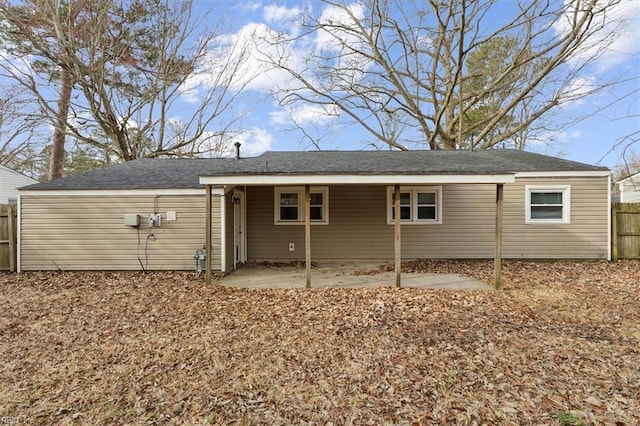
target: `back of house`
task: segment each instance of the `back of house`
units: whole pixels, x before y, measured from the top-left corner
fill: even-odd
[[[307,242],[313,262],[385,262],[394,259],[396,198],[399,202],[402,259],[485,259],[495,257],[496,227],[501,229],[502,257],[513,259],[578,259],[605,260],[610,258],[610,171],[603,168],[523,151],[511,150],[474,151],[348,151],[268,152],[258,157],[207,159],[142,159],[20,189],[20,270],[193,270],[204,251],[207,223],[211,225],[211,260],[213,269],[228,273],[244,262],[288,262],[305,260]],[[207,207],[206,187],[211,189],[212,204]],[[306,223],[310,225],[310,242],[305,234]],[[503,196],[499,205],[495,199],[500,192]]]

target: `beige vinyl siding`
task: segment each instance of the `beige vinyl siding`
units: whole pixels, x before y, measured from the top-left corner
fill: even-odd
[[[329,190],[329,225],[311,225],[312,255],[313,260],[355,260],[364,258],[377,259],[387,259],[394,254],[388,250],[393,240],[393,228],[386,225],[386,188],[381,186],[332,186]],[[274,225],[274,189],[270,187],[247,187],[247,247],[249,260],[279,260],[283,261],[304,260],[305,254],[304,225]],[[291,242],[296,246],[294,251],[287,250]]]
[[[570,259],[608,259],[608,177],[595,177],[593,178],[558,178],[518,179],[515,185],[505,185],[505,193],[503,255],[507,258]],[[525,224],[525,185],[569,185],[571,193],[570,224]]]
[[[141,264],[148,270],[194,270],[193,253],[205,244],[205,196],[192,195],[188,196],[103,196],[63,195],[49,196],[44,193],[36,195],[25,195],[21,197],[21,270],[49,270],[53,269],[74,270],[142,270]],[[220,268],[220,203],[214,197],[213,210],[213,254],[212,263],[215,270]],[[162,214],[162,227],[149,229],[146,219],[154,210],[155,202],[155,211]],[[141,226],[137,228],[124,226],[124,214],[141,214]],[[177,221],[168,221],[165,215],[169,211],[176,211]]]
[[[387,186],[345,186],[330,186],[329,193],[329,225],[311,225],[312,259],[319,261],[362,260],[393,260],[393,226],[387,224]],[[402,226],[402,258],[465,258],[492,256],[495,196],[495,185],[444,185],[442,189],[443,209],[443,224],[407,224]],[[248,216],[248,255],[250,260],[299,260],[304,259],[304,225],[273,225],[273,188],[263,187],[250,187],[247,194]],[[295,252],[288,252],[288,243],[295,243]]]
[[[504,258],[566,258],[607,259],[607,177],[600,178],[521,180],[505,186],[503,253]],[[495,211],[496,186],[491,184],[444,184],[442,188],[442,224],[402,224],[402,255],[403,259],[426,258],[492,258],[494,253]],[[386,186],[343,185],[329,187],[329,225],[311,225],[311,253],[313,261],[381,261],[393,259],[393,226],[387,224],[387,199]],[[257,261],[264,260],[288,261],[304,259],[304,225],[274,225],[274,189],[270,187],[248,187],[247,192],[247,217],[248,259]],[[553,185],[566,184],[571,185],[571,224],[525,224],[525,188],[527,184]],[[295,252],[288,251],[289,243],[295,243]]]

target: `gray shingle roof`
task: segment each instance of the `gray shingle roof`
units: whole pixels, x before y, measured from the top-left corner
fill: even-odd
[[[201,188],[198,176],[277,175],[347,175],[478,175],[507,174],[521,172],[586,172],[607,171],[605,168],[518,150],[486,150],[477,152],[463,151],[317,151],[295,152],[267,152],[259,156],[237,160],[232,158],[206,159],[141,159],[111,166],[64,178],[28,186],[21,189],[36,190],[145,189],[176,189]]]

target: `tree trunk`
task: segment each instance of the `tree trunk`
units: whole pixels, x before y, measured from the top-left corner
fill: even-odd
[[[49,180],[53,180],[63,176],[63,170],[65,150],[65,144],[67,125],[66,126],[73,85],[73,80],[71,74],[63,70],[61,78],[61,87],[60,96],[58,102],[58,108],[52,146],[49,167]]]

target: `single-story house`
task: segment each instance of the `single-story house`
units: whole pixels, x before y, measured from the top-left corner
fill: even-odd
[[[37,180],[31,178],[24,175],[5,166],[0,165],[0,204],[14,204],[17,202],[18,194],[17,188],[37,183]]]
[[[639,172],[618,181],[617,183],[619,190],[619,201],[622,203],[640,203],[640,172]]]
[[[453,259],[497,258],[526,259],[610,259],[610,173],[608,169],[519,150],[489,150],[481,151],[346,151],[268,152],[253,158],[141,159],[21,188],[19,203],[19,270],[186,270],[195,268],[193,254],[209,247],[207,262],[213,270],[229,272],[246,261],[378,262],[422,258]]]

